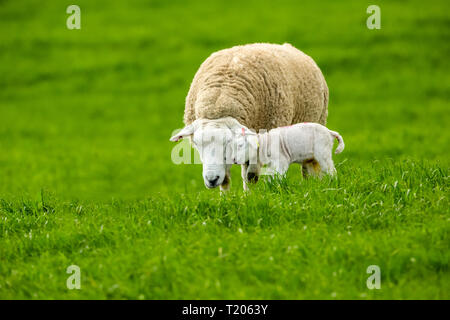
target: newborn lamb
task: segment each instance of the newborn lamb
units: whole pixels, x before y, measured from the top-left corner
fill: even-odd
[[[232,147],[230,153],[233,158],[233,162],[237,164],[248,163],[258,163],[261,165],[267,165],[269,169],[281,175],[285,174],[291,163],[307,164],[308,163],[312,164],[310,174],[315,174],[319,173],[333,175],[337,172],[332,159],[332,150],[335,137],[338,141],[338,145],[335,151],[336,155],[344,150],[344,142],[339,133],[330,130],[324,126],[317,123],[300,123],[289,126],[276,128],[264,133],[255,133],[243,127],[241,134],[234,139],[235,146]]]

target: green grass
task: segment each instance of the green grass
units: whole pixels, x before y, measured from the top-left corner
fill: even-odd
[[[450,6],[447,1],[421,2],[381,1],[381,30],[368,30],[365,24],[367,3],[344,1],[288,1],[266,2],[143,1],[118,2],[77,0],[81,8],[82,30],[67,30],[65,8],[72,3],[31,1],[0,1],[0,299],[128,298],[133,299],[245,299],[260,298],[283,299],[450,299],[449,246],[449,98]],[[291,43],[314,58],[323,71],[330,89],[328,127],[343,134],[347,147],[336,159],[338,179],[304,180],[297,166],[292,166],[287,179],[271,183],[263,180],[246,196],[242,191],[239,169],[233,167],[232,190],[223,198],[217,190],[207,190],[203,185],[200,165],[174,165],[171,161],[171,133],[182,126],[184,100],[195,71],[211,52],[238,44],[255,42]],[[73,263],[81,268],[81,290],[66,289],[66,268]],[[381,266],[381,290],[369,290],[366,286],[368,265]]]

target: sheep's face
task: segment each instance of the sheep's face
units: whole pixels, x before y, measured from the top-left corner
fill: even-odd
[[[229,147],[230,143],[233,139],[233,130],[237,130],[232,126],[237,126],[240,124],[234,119],[228,118],[214,120],[200,119],[195,121],[183,129],[169,140],[173,141],[177,141],[184,138],[189,137],[192,143],[199,153],[203,166],[203,177],[206,188],[214,188],[224,183],[225,177],[233,162],[230,155],[232,151]]]
[[[206,187],[211,188],[217,187],[223,183],[227,171],[232,164],[229,156],[226,155],[232,150],[227,147],[232,140],[233,135],[231,131],[228,127],[217,128],[216,126],[209,126],[207,125],[195,131],[192,137],[192,143],[199,153],[203,166],[203,178]]]

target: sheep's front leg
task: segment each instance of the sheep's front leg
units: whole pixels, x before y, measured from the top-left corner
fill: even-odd
[[[289,168],[291,162],[289,158],[281,154],[279,154],[277,158],[270,162],[269,166],[271,170],[276,172],[275,173],[281,176],[285,175]]]
[[[221,193],[224,193],[229,190],[231,183],[231,179],[230,170],[231,166],[228,166],[226,170],[225,176],[224,180],[220,186],[220,189]]]
[[[241,165],[241,174],[243,183],[243,187],[244,191],[248,191],[249,189],[247,183],[247,174],[248,166],[246,164],[242,164],[244,165]]]

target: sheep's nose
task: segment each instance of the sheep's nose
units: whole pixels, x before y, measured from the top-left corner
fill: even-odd
[[[219,176],[215,176],[214,178],[207,178],[208,181],[210,185],[214,185],[212,186],[216,185],[217,180],[218,182]]]

